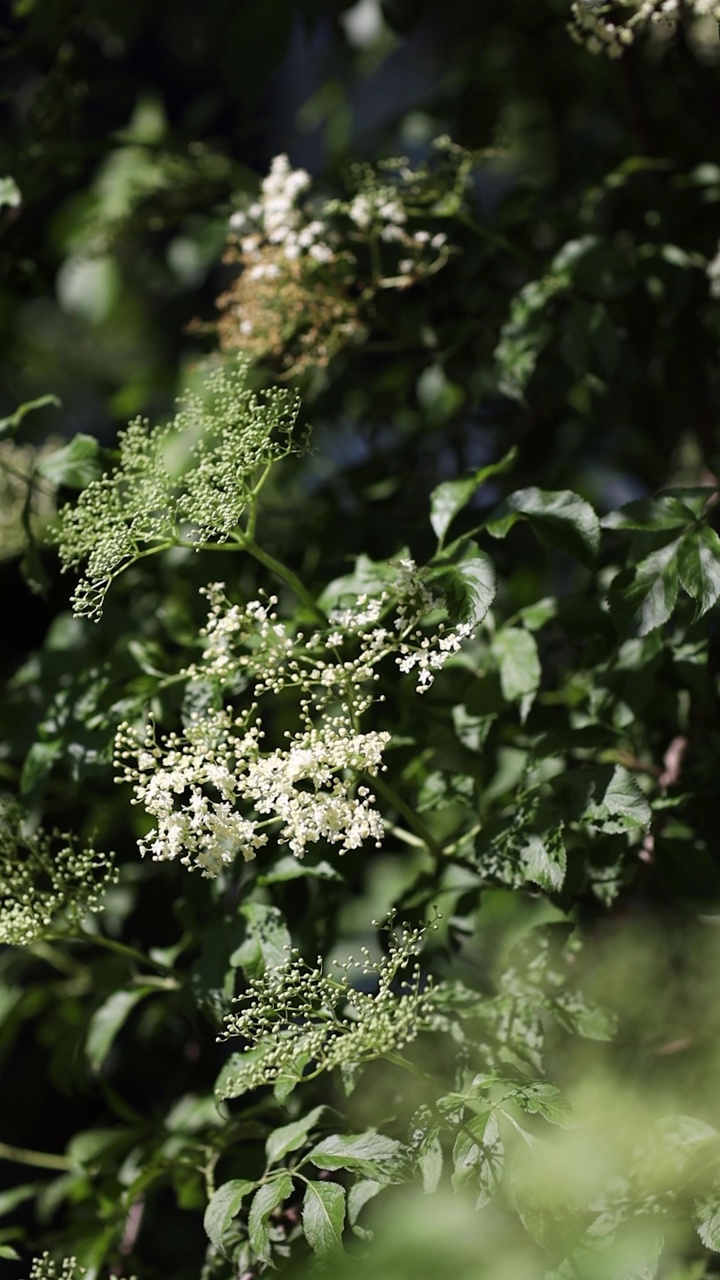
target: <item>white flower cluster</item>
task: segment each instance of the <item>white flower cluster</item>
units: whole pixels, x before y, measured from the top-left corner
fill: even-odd
[[[293,261],[305,253],[316,262],[325,263],[332,259],[333,251],[328,243],[329,229],[326,222],[320,217],[307,218],[305,210],[298,207],[297,200],[310,186],[311,178],[304,169],[292,170],[286,154],[275,156],[268,174],[262,182],[260,199],[249,206],[246,211],[238,210],[229,218],[232,231],[243,233],[240,243],[242,251],[250,264],[247,268],[250,279],[274,278],[280,275],[278,263],[263,261],[262,242],[279,247],[287,260]]]
[[[140,842],[141,852],[159,860],[175,860],[214,877],[240,853],[245,860],[253,859],[272,831],[300,859],[310,845],[326,841],[343,853],[360,847],[368,839],[380,844],[385,830],[371,791],[360,779],[376,777],[383,768],[382,757],[391,735],[386,731],[361,732],[357,722],[372,702],[380,662],[392,656],[403,673],[417,670],[417,692],[425,692],[437,672],[472,630],[468,623],[450,631],[439,621],[429,635],[421,624],[442,605],[428,590],[413,560],[398,562],[396,588],[373,599],[360,595],[354,608],[333,611],[327,630],[294,634],[274,613],[275,597],[238,606],[227,601],[222,583],[206,589],[211,606],[203,633],[204,659],[182,673],[190,680],[221,689],[237,684],[238,675],[251,684],[256,698],[290,689],[299,692],[300,727],[281,748],[264,749],[265,728],[256,702],[241,715],[231,705],[192,714],[182,733],[171,733],[158,742],[155,726],[120,725],[116,741],[117,780],[133,784],[134,803],[142,804],[156,825]],[[382,614],[396,609],[393,628],[382,625]]]
[[[432,595],[412,559],[397,561],[398,574],[397,587],[398,602],[395,628],[399,635],[399,652],[396,658],[397,665],[405,675],[417,669],[417,691],[422,694],[433,684],[435,673],[443,667],[451,654],[459,651],[464,640],[470,637],[474,630],[473,623],[460,623],[452,630],[448,630],[443,622],[438,622],[433,634],[429,635],[418,624],[428,615],[444,607],[442,601]]]
[[[698,18],[711,18],[720,22],[720,3],[716,0],[616,0],[612,5],[604,0],[576,0],[572,7],[573,20],[570,26],[570,33],[577,42],[582,44],[593,54],[604,52],[614,58],[619,58],[625,49],[634,42],[637,30],[645,27],[649,24],[662,25],[671,31],[677,26],[683,11]],[[624,9],[629,12],[625,21],[619,21],[606,16],[617,9]]]
[[[237,234],[249,279],[278,279],[282,273],[278,262],[267,250],[268,246],[278,247],[284,259],[293,262],[305,256],[317,263],[329,263],[336,257],[341,245],[346,256],[351,252],[336,223],[337,215],[349,219],[351,225],[365,237],[376,237],[385,242],[397,242],[407,255],[387,279],[397,286],[401,278],[411,284],[414,274],[435,271],[448,260],[447,235],[422,229],[413,232],[408,230],[409,213],[403,199],[402,183],[410,184],[417,177],[408,167],[400,168],[400,183],[396,185],[378,185],[374,173],[366,173],[362,188],[349,201],[327,200],[320,208],[297,204],[300,197],[308,191],[312,179],[304,169],[293,170],[285,154],[274,157],[269,173],[262,182],[260,198],[246,209],[231,214],[230,229]]]
[[[353,733],[343,716],[332,717],[317,728],[309,726],[291,738],[287,747],[262,753],[263,725],[254,710],[239,718],[228,708],[194,715],[184,734],[171,734],[159,745],[152,724],[141,731],[125,723],[119,727],[116,743],[117,780],[134,784],[134,803],[141,804],[157,824],[139,844],[141,852],[159,860],[176,860],[213,878],[240,853],[248,861],[268,841],[267,828],[279,826],[278,838],[300,859],[308,846],[322,840],[340,847],[340,853],[360,847],[367,838],[380,842],[384,832],[381,816],[372,808],[374,797],[366,786],[357,786],[349,774],[377,774],[389,733]]]

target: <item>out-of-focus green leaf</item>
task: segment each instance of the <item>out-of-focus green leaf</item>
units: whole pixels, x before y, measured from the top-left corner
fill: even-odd
[[[40,462],[37,471],[54,485],[82,489],[103,472],[99,460],[100,449],[97,439],[83,434],[77,434],[69,444],[58,450]]]
[[[93,1070],[99,1071],[108,1055],[114,1040],[133,1009],[146,997],[157,992],[157,988],[153,986],[141,986],[136,988],[114,992],[95,1012],[89,1024],[85,1047],[88,1060]]]

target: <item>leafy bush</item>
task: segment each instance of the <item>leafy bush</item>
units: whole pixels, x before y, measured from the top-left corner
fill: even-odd
[[[277,155],[254,197],[233,191],[224,205],[225,277],[215,320],[191,326],[213,349],[194,364],[170,422],[134,416],[111,449],[83,432],[66,444],[21,438],[50,395],[20,405],[0,423],[9,506],[0,533],[36,592],[65,570],[76,582],[68,605],[54,585],[45,637],[10,675],[4,701],[0,830],[1,1047],[16,1095],[0,1157],[33,1176],[0,1192],[0,1254],[33,1280],[121,1277],[220,1280],[264,1275],[485,1276],[494,1280],[701,1280],[718,1272],[720,1123],[715,1095],[718,860],[715,606],[720,598],[716,253],[720,167],[628,151],[559,199],[546,237],[536,224],[553,207],[552,183],[528,197],[532,167],[509,145],[464,147],[442,136],[423,159],[358,163],[324,186]],[[717,61],[706,30],[714,5],[577,4],[569,14],[545,7],[571,67],[589,65],[587,50],[653,60],[658,41],[689,41]],[[103,223],[102,254],[132,231],[138,204],[166,185],[161,156],[125,212]],[[669,457],[661,454],[687,378],[683,352],[699,375]]]

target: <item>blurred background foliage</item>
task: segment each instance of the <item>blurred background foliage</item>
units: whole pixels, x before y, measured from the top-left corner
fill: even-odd
[[[496,475],[459,519],[467,531],[513,487],[573,488],[604,512],[670,484],[715,484],[720,378],[720,302],[707,278],[720,241],[720,43],[712,20],[686,23],[672,39],[659,30],[616,61],[595,57],[569,40],[566,0],[444,0],[204,0],[11,0],[0,19],[0,172],[16,184],[0,191],[0,417],[41,396],[58,397],[24,418],[5,457],[0,528],[5,651],[1,774],[35,814],[120,850],[122,871],[103,918],[108,935],[168,962],[188,936],[193,988],[162,999],[150,983],[95,1071],[86,1061],[87,1018],[127,980],[127,957],[44,948],[1,955],[2,1141],[58,1154],[57,1178],[40,1193],[39,1221],[47,1239],[68,1252],[94,1239],[144,1159],[161,1183],[143,1222],[141,1280],[197,1280],[205,1241],[197,1150],[213,1124],[211,1087],[226,1055],[213,1041],[230,958],[246,938],[247,925],[198,878],[191,886],[134,854],[140,827],[108,780],[111,738],[105,716],[121,695],[177,711],[173,692],[157,693],[157,669],[177,668],[198,627],[196,592],[208,569],[179,552],[111,597],[100,629],[68,616],[68,589],[47,549],[30,571],[35,593],[19,571],[22,481],[31,452],[83,432],[110,448],[129,416],[171,417],[174,397],[217,343],[217,299],[232,286],[233,268],[223,261],[230,217],[284,151],[326,197],[348,195],[352,164],[401,155],[420,165],[441,134],[472,154],[472,178],[463,210],[433,207],[434,231],[447,226],[454,252],[436,276],[372,300],[359,339],[340,343],[328,363],[293,372],[314,447],[268,486],[265,541],[316,587],[349,570],[349,556],[391,557],[407,544],[420,562],[433,553],[428,496],[439,485],[518,449],[512,476]],[[582,977],[619,1015],[620,1036],[607,1048],[550,1035],[548,1072],[567,1092],[583,1124],[524,1162],[491,1221],[449,1196],[432,1211],[399,1189],[379,1214],[372,1274],[380,1280],[432,1276],[644,1280],[659,1255],[656,1211],[669,1184],[686,1183],[688,1204],[712,1187],[716,1162],[717,974],[717,635],[694,622],[690,603],[664,646],[645,635],[614,657],[598,602],[607,584],[561,554],[549,556],[523,527],[495,547],[503,619],[551,594],[561,601],[540,642],[547,696],[547,758],[557,726],[571,724],[582,752],[583,714],[621,722],[638,756],[672,770],[662,754],[679,732],[692,738],[682,785],[690,792],[635,881],[613,880],[614,914],[606,918],[600,884],[570,883],[566,896],[491,888],[481,902],[472,875],[424,885],[421,855],[381,853],[326,885],[325,950],[342,954],[398,899],[410,914],[443,893],[455,918],[459,969],[478,990],[491,989],[514,941],[535,925],[585,922],[591,942]],[[483,779],[494,838],[509,839],[527,744],[521,722],[492,727]],[[421,803],[447,805],[459,758],[448,705],[428,705],[405,723],[424,748]],[[312,945],[319,884],[309,876],[270,888],[293,933]],[[358,1128],[423,1102],[378,1073],[353,1100]],[[692,1227],[675,1226],[666,1238],[662,1280],[698,1280],[719,1270],[709,1256],[686,1261]],[[643,1143],[670,1110],[698,1117],[675,1145],[687,1153],[669,1173]],[[648,1202],[631,1230],[603,1241],[606,1187]],[[492,673],[470,715],[491,718],[508,710],[497,651],[486,658]],[[0,1167],[30,1244],[39,1236],[9,1162]],[[578,1200],[591,1241],[571,1237],[558,1207]],[[515,1201],[540,1204],[526,1240],[515,1230]],[[34,505],[38,530],[53,514],[51,488]],[[259,578],[246,566],[236,585],[252,593]],[[260,384],[279,372],[269,359],[253,371]],[[258,1142],[251,1117],[242,1142]],[[30,1166],[25,1199],[38,1193]]]

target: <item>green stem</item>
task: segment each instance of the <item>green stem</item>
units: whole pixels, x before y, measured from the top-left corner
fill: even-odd
[[[167,976],[174,977],[174,973],[172,969],[158,961],[153,960],[138,950],[128,945],[102,935],[90,933],[80,928],[76,934],[65,939],[59,937],[47,939],[51,941],[72,941],[76,940],[102,947],[137,963],[148,966]]]
[[[250,538],[243,538],[239,544],[252,556],[288,585],[298,598],[318,620],[324,623],[326,618],[323,612],[313,599],[299,578],[288,567],[264,550]]]
[[[403,816],[411,828],[415,831],[431,854],[435,857],[442,857],[442,848],[430,833],[408,803],[404,801],[391,785],[385,782],[381,775],[372,777],[372,783],[375,789],[381,793]]]
[[[23,1164],[39,1168],[66,1171],[71,1168],[71,1164],[67,1157],[55,1154],[40,1152],[0,1142],[0,1159]]]

